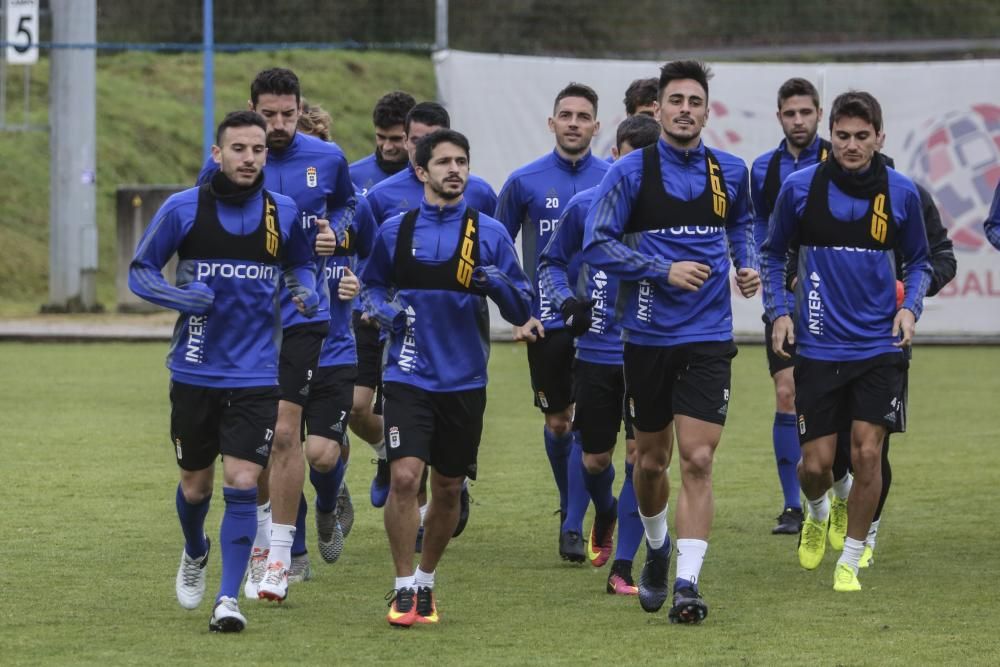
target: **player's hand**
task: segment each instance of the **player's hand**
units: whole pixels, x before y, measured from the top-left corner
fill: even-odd
[[[545,329],[540,321],[535,317],[531,317],[523,326],[513,326],[513,339],[517,342],[523,341],[530,342],[535,342],[540,338],[544,338]]]
[[[697,291],[709,277],[711,272],[709,266],[693,261],[676,261],[672,263],[667,276],[668,283],[676,287],[689,291]]]
[[[374,318],[370,316],[368,312],[362,310],[360,317],[360,321],[362,325],[375,328],[377,329],[381,328],[379,322]]]
[[[344,275],[339,279],[337,297],[342,301],[348,301],[354,298],[360,291],[360,282],[356,275],[352,273],[348,267],[344,267]]]
[[[566,328],[571,332],[574,337],[581,336],[589,330],[592,322],[592,307],[595,300],[589,300],[581,302],[573,297],[571,297],[565,300],[560,310]]]
[[[772,336],[771,342],[774,353],[779,357],[783,359],[790,359],[791,355],[785,350],[785,340],[790,345],[794,345],[795,341],[794,330],[794,325],[790,316],[784,315],[777,318],[773,321]]]
[[[210,310],[214,302],[215,296],[214,291],[206,284],[202,282],[194,281],[178,287],[192,296],[193,303],[186,307],[184,312],[188,312],[194,314],[205,314]]]
[[[293,296],[292,300],[298,311],[305,316],[310,317],[316,314],[320,299],[318,292],[305,290],[302,295]]]
[[[742,268],[737,271],[736,276],[737,285],[742,295],[746,298],[750,298],[754,296],[760,287],[761,283],[759,273],[755,270],[751,268]]]
[[[893,337],[902,336],[901,339],[893,344],[896,347],[907,347],[911,345],[915,330],[915,324],[916,318],[914,313],[907,308],[900,308],[894,318],[892,331]]]
[[[338,244],[336,235],[331,228],[328,220],[322,219],[316,220],[317,234],[314,249],[316,254],[320,256],[330,256],[334,254]]]

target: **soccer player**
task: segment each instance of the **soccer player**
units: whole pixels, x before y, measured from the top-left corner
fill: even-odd
[[[930,277],[927,242],[919,196],[911,181],[888,167],[877,149],[882,126],[881,107],[875,98],[866,92],[847,92],[834,99],[830,114],[832,153],[828,161],[790,175],[780,189],[763,250],[765,308],[773,328],[772,349],[786,358],[785,343],[796,343],[795,398],[802,455],[800,483],[809,505],[798,547],[799,563],[806,569],[816,569],[822,560],[826,546],[830,505],[828,495],[838,430],[850,429],[854,478],[848,501],[848,521],[844,547],[834,572],[834,591],[860,591],[857,570],[881,488],[881,447],[887,432],[902,428],[902,385],[906,362],[902,349],[910,345]],[[788,247],[799,247],[794,324],[784,292]],[[899,247],[903,257],[905,296],[902,307],[897,308],[894,250]]]
[[[638,114],[645,115],[655,119],[658,111],[658,79],[654,77],[633,80],[626,90],[623,102],[625,106],[627,116],[631,117]]]
[[[352,180],[364,194],[376,184],[405,169],[409,161],[405,143],[406,135],[404,123],[407,115],[416,103],[415,99],[404,91],[393,91],[382,96],[375,105],[372,116],[375,134],[375,148],[374,152],[351,164],[349,168]]]
[[[984,224],[984,230],[987,238],[994,247],[1000,250],[1000,182],[996,188],[993,200],[989,214]]]
[[[577,492],[571,496],[569,477],[579,471],[580,451],[573,438],[573,333],[565,327],[559,312],[539,288],[536,268],[538,257],[557,225],[564,205],[577,193],[597,185],[609,168],[608,163],[592,154],[590,148],[593,137],[599,130],[597,94],[591,87],[572,82],[556,95],[552,116],[548,120],[548,127],[555,137],[555,147],[550,153],[514,171],[501,189],[496,215],[514,240],[522,230],[522,255],[525,269],[535,290],[532,318],[522,327],[514,327],[514,341],[527,341],[528,360],[535,406],[544,414],[543,441],[559,494],[560,525],[559,554],[565,560],[582,563],[585,559],[582,525],[588,499],[581,479],[572,485]]]
[[[445,108],[435,102],[423,102],[414,106],[406,116],[404,127],[406,136],[405,143],[409,161],[406,169],[380,182],[365,195],[377,224],[417,206],[424,196],[424,185],[416,174],[416,146],[420,139],[439,129],[450,128],[450,118]],[[369,348],[363,354],[359,351],[359,385],[366,391],[356,392],[355,406],[358,417],[352,419],[352,429],[372,444],[378,455],[378,469],[371,488],[371,502],[376,507],[382,507],[387,499],[390,470],[386,462],[383,442],[371,440],[372,436],[381,438],[381,427],[376,436],[372,425],[381,426],[381,420],[362,413],[366,405],[371,414],[371,401],[380,382],[379,370],[382,353]],[[491,186],[482,178],[470,174],[464,196],[470,207],[487,215],[492,215],[496,206],[497,198]],[[462,488],[462,518],[458,524],[456,536],[462,532],[468,519],[470,501],[467,487]],[[426,505],[422,505],[422,513],[426,513]],[[353,426],[357,420],[359,427]]]
[[[363,271],[363,298],[366,308],[388,334],[384,384],[384,417],[392,480],[384,519],[396,572],[395,591],[387,618],[390,625],[407,627],[416,623],[436,623],[439,619],[434,598],[435,569],[457,525],[464,477],[477,477],[477,455],[485,410],[489,329],[486,295],[495,301],[506,320],[525,323],[530,315],[530,286],[518,263],[511,239],[501,224],[475,209],[462,197],[469,177],[469,143],[459,132],[443,129],[427,135],[416,145],[416,174],[426,188],[419,208],[387,220],[379,229],[373,252]],[[431,467],[431,494],[419,567],[414,572],[413,557],[419,522],[417,494],[425,465]]]
[[[590,535],[587,555],[592,565],[600,568],[611,556],[614,529],[617,521],[619,533],[616,555],[606,586],[609,594],[634,595],[638,593],[632,577],[632,561],[643,535],[632,480],[635,444],[630,419],[626,416],[626,461],[624,482],[617,503],[611,491],[615,474],[612,457],[623,415],[625,393],[622,359],[621,329],[613,312],[618,290],[618,279],[580,263],[586,215],[597,191],[596,185],[573,196],[563,210],[559,223],[539,259],[538,272],[544,295],[562,315],[565,328],[577,336],[574,375],[576,406],[574,429],[579,432],[584,458],[569,464],[583,466],[581,477],[595,508],[595,519]],[[653,118],[640,114],[626,119],[618,126],[613,156],[617,159],[657,142],[661,128]]]
[[[751,170],[751,194],[754,210],[754,235],[759,250],[766,237],[768,223],[781,184],[789,174],[827,159],[831,144],[817,135],[822,115],[818,92],[810,81],[800,78],[792,78],[782,83],[777,96],[777,117],[785,137],[776,149],[764,153],[754,161]],[[772,430],[773,446],[779,480],[784,498],[784,508],[777,518],[777,524],[772,530],[772,534],[796,534],[800,532],[803,518],[797,470],[800,455],[794,403],[795,391],[792,359],[776,356],[771,349],[771,324],[762,314],[765,325],[764,339],[769,371],[774,383],[776,408]],[[846,520],[846,504],[835,501],[834,514]],[[791,309],[791,293],[787,293],[786,298]]]
[[[299,224],[299,209],[293,200],[264,189],[263,169],[266,153],[266,121],[254,112],[244,111],[229,113],[218,127],[211,157],[220,167],[206,184],[172,195],[162,206],[141,238],[129,271],[129,288],[145,300],[180,312],[167,362],[171,375],[171,437],[181,475],[175,500],[185,543],[176,580],[176,595],[182,607],[194,610],[200,603],[205,590],[209,543],[203,528],[214,486],[215,459],[222,453],[225,508],[219,538],[222,555],[222,574],[209,629],[218,632],[240,632],[247,625],[236,601],[256,528],[257,479],[268,462],[278,407],[276,339],[282,323],[275,318],[281,269],[295,306],[311,314],[319,306],[311,243]],[[166,283],[161,270],[176,251],[178,258],[176,287]]]
[[[957,268],[953,245],[941,220],[940,214],[929,192],[918,183],[913,183],[919,194],[930,255],[931,279],[925,296],[930,297],[935,295],[954,278]],[[840,498],[846,500],[851,487],[852,478],[850,472],[850,431],[842,431],[838,433],[836,454],[833,465],[833,493],[830,526],[828,532],[829,544],[836,550],[842,550],[846,532],[846,515],[842,527],[834,525],[833,504]],[[868,568],[874,561],[874,553],[882,512],[892,481],[892,471],[888,455],[890,436],[887,432],[883,442],[881,464],[881,492],[865,542],[864,552],[859,562],[859,569]],[[897,247],[895,261],[897,285],[897,307],[902,304],[902,274],[903,259]],[[903,422],[905,426],[906,403],[908,396],[908,364],[903,379]],[[893,160],[885,155],[887,166],[894,168]],[[789,263],[789,273],[793,274],[796,265]],[[880,139],[878,147],[880,151],[884,142]],[[909,354],[909,348],[903,352]]]
[[[624,343],[623,362],[629,412],[633,421],[637,450],[634,484],[647,543],[647,557],[638,581],[639,604],[649,613],[660,609],[669,596],[668,570],[672,547],[667,528],[668,470],[675,431],[681,466],[681,487],[676,515],[678,555],[672,607],[668,615],[673,622],[697,623],[709,612],[698,583],[714,512],[711,476],[713,459],[728,411],[732,357],[737,353],[733,339],[729,279],[730,254],[737,269],[736,281],[743,296],[752,297],[759,285],[753,241],[747,167],[739,158],[705,146],[700,137],[709,115],[708,67],[696,61],[674,61],[661,67],[659,106],[661,136],[657,143],[617,161],[602,182],[586,221],[584,261],[620,279],[618,303]]]
[[[287,292],[283,292],[281,307],[283,327],[279,368],[281,392],[272,455],[268,469],[270,508],[270,528],[268,541],[266,495],[261,494],[258,512],[266,518],[260,519],[244,593],[251,599],[258,597],[279,601],[286,597],[288,581],[307,580],[312,575],[305,543],[306,506],[302,499],[304,472],[301,430],[303,407],[308,401],[310,380],[315,373],[321,346],[329,331],[329,294],[324,274],[326,259],[318,261],[317,291],[321,307],[317,314],[307,317],[296,311]],[[329,225],[340,239],[353,216],[356,203],[345,156],[338,146],[297,131],[297,121],[302,112],[299,78],[290,69],[275,68],[260,72],[251,83],[249,107],[262,115],[267,123],[268,166],[264,171],[265,185],[292,198],[301,210],[300,224],[314,242],[320,226]],[[210,178],[216,167],[207,163],[198,179],[203,182]]]

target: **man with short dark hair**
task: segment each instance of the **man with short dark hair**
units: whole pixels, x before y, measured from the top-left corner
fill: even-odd
[[[652,76],[651,78],[637,79],[633,80],[626,90],[623,102],[625,106],[627,116],[632,116],[640,114],[655,118],[658,110],[658,79]]]
[[[263,169],[266,153],[266,123],[255,112],[243,111],[228,114],[219,126],[211,157],[220,169],[203,185],[171,196],[159,210],[140,241],[129,271],[129,289],[148,301],[180,312],[166,366],[171,370],[171,439],[181,473],[175,503],[186,542],[175,584],[179,603],[190,610],[198,606],[204,594],[209,543],[203,529],[214,484],[215,459],[222,453],[225,506],[219,542],[222,552],[222,574],[209,629],[218,632],[240,632],[247,623],[236,602],[256,528],[257,479],[268,462],[278,410],[278,350],[275,343],[282,325],[275,312],[281,270],[293,304],[311,316],[318,306],[312,245],[299,223],[299,209],[292,199],[264,189]],[[169,285],[160,272],[176,251],[178,258],[176,286]]]
[[[577,193],[598,184],[610,165],[591,153],[592,138],[599,130],[597,93],[585,84],[571,83],[556,95],[548,125],[555,138],[555,147],[550,153],[514,171],[501,189],[496,215],[514,239],[522,232],[522,255],[525,268],[535,290],[532,318],[522,327],[514,327],[514,341],[527,341],[528,361],[535,406],[544,414],[543,441],[559,494],[560,527],[559,534],[559,553],[562,559],[582,563],[585,559],[582,525],[588,498],[581,478],[571,485],[576,492],[570,496],[570,477],[578,474],[581,452],[573,437],[573,333],[564,326],[563,318],[540,289],[536,272],[538,257],[556,228],[564,205]],[[568,310],[580,309],[583,304],[570,297],[562,306]]]
[[[420,102],[407,113],[404,125],[408,163],[405,169],[375,185],[366,195],[376,223],[380,225],[387,219],[416,207],[424,196],[424,186],[416,172],[416,148],[420,139],[438,130],[450,128],[450,116],[443,106],[434,102]],[[375,409],[372,402],[381,383],[381,348],[371,345],[371,334],[366,332],[364,351],[359,347],[359,373],[351,422],[353,430],[372,445],[378,457],[378,468],[371,486],[370,495],[373,506],[382,507],[386,501],[389,490],[389,469],[381,437],[382,421],[378,408],[381,401],[375,400]],[[492,187],[482,178],[470,173],[464,197],[470,206],[487,215],[493,215],[497,199]],[[461,534],[468,517],[470,499],[467,488],[462,487],[462,518],[456,533]],[[421,512],[427,512],[425,504]]]
[[[778,90],[776,115],[785,137],[776,149],[764,153],[754,161],[751,170],[751,195],[754,207],[754,234],[758,250],[766,238],[767,226],[781,184],[789,174],[827,159],[831,144],[817,135],[822,115],[818,92],[810,81],[800,78],[790,78]],[[766,349],[769,372],[774,382],[776,407],[772,432],[772,440],[778,475],[784,499],[783,511],[777,516],[777,524],[772,530],[772,534],[796,534],[800,532],[803,518],[797,469],[800,453],[795,421],[795,391],[792,359],[779,358],[771,349],[771,324],[764,315]],[[835,502],[834,514],[839,518],[841,513],[846,527],[846,506]],[[791,304],[791,292],[787,298]]]
[[[463,479],[477,477],[477,456],[485,410],[489,335],[487,295],[496,302],[506,320],[524,323],[530,315],[530,285],[519,266],[510,237],[498,222],[473,208],[463,197],[469,175],[469,148],[467,138],[452,130],[440,129],[424,137],[414,149],[415,173],[425,187],[420,207],[382,223],[372,255],[363,272],[365,310],[388,332],[384,382],[385,435],[391,468],[391,486],[383,517],[397,574],[387,620],[393,627],[439,622],[434,596],[435,569],[459,521]],[[431,494],[419,567],[414,572],[413,553],[420,522],[417,497],[423,472],[428,465],[433,471],[430,476]]]
[[[409,93],[397,90],[383,95],[377,102],[373,110],[372,118],[375,132],[375,152],[349,165],[352,180],[364,194],[376,184],[406,168],[408,157],[405,146],[406,135],[404,125],[407,114],[417,102]]]
[[[622,360],[621,330],[614,315],[614,307],[619,280],[580,261],[586,216],[597,190],[596,185],[573,196],[563,210],[559,224],[539,258],[539,280],[544,294],[564,316],[564,325],[577,336],[574,372],[574,390],[576,406],[573,428],[578,433],[583,453],[582,461],[570,461],[570,465],[582,466],[583,470],[569,480],[582,479],[587,493],[595,508],[595,517],[586,554],[593,566],[600,567],[610,559],[616,522],[619,536],[616,554],[605,588],[609,594],[636,595],[637,590],[632,577],[632,562],[643,534],[632,481],[635,443],[630,417],[623,413],[625,394]],[[619,125],[612,153],[616,159],[655,143],[661,128],[653,118],[640,114],[628,118]],[[617,503],[617,517],[612,489],[615,472],[611,459],[623,417],[626,431],[626,461],[624,482]],[[571,299],[585,306],[576,312],[562,308]]]
[[[614,164],[602,183],[587,218],[584,260],[621,279],[618,301],[624,343],[623,360],[629,412],[633,420],[637,449],[634,483],[647,543],[647,557],[638,582],[639,603],[648,612],[658,611],[669,596],[668,572],[672,546],[667,529],[668,469],[672,452],[674,429],[681,465],[681,487],[677,511],[678,559],[670,621],[697,624],[709,612],[697,586],[714,514],[711,467],[728,412],[732,359],[737,352],[733,339],[729,273],[730,257],[737,270],[735,279],[743,297],[753,296],[759,285],[753,241],[747,166],[737,157],[705,146],[700,137],[709,115],[708,67],[696,61],[674,61],[661,67],[659,107],[661,138],[656,144],[632,153]]]
[[[825,550],[830,509],[828,496],[838,431],[850,430],[854,478],[848,501],[848,520],[843,550],[834,572],[835,592],[861,591],[857,570],[881,490],[881,447],[887,433],[905,428],[902,385],[907,361],[901,349],[910,345],[931,275],[919,194],[910,180],[887,166],[878,149],[883,124],[879,102],[866,92],[847,92],[835,98],[830,113],[832,151],[830,160],[790,175],[780,189],[763,250],[765,308],[773,327],[772,348],[776,354],[787,359],[786,343],[796,343],[795,398],[801,454],[800,483],[809,505],[798,547],[799,563],[808,570],[820,566]],[[794,322],[785,292],[788,248],[798,247],[798,280],[795,287]],[[905,297],[897,308],[894,252],[898,247],[903,257]]]
[[[305,542],[306,505],[303,497],[304,473],[301,427],[303,410],[309,399],[310,383],[316,371],[321,348],[330,328],[330,297],[325,276],[326,258],[317,258],[317,289],[322,309],[308,318],[296,311],[287,292],[282,293],[281,305],[283,326],[279,364],[279,382],[281,390],[272,456],[267,475],[268,494],[262,489],[258,511],[259,530],[255,541],[244,595],[280,601],[286,598],[288,582],[306,580],[312,575]],[[294,71],[276,67],[260,72],[251,83],[249,107],[263,116],[267,124],[268,165],[264,172],[265,185],[292,198],[301,210],[300,224],[314,244],[319,231],[332,228],[339,240],[354,217],[355,199],[345,156],[338,146],[297,131],[298,119],[302,112],[300,82]],[[209,180],[216,169],[214,164],[207,163],[199,177],[199,183]]]

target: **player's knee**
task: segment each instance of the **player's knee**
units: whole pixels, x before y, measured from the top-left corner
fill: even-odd
[[[644,478],[656,479],[666,474],[667,466],[667,461],[666,456],[656,453],[646,453],[638,455],[635,470]]]
[[[272,451],[284,451],[299,445],[299,441],[301,430],[298,420],[293,421],[289,419],[284,419],[280,418],[276,424]]]
[[[611,452],[605,452],[596,454],[584,453],[583,458],[583,463],[585,468],[589,474],[594,475],[599,474],[608,468],[611,463]]]
[[[713,448],[707,447],[700,447],[691,452],[687,455],[682,457],[682,471],[687,478],[711,478],[713,462]]]
[[[822,459],[811,457],[803,457],[798,464],[799,478],[809,478],[813,479],[823,477],[829,470]]]
[[[563,437],[571,432],[572,422],[568,415],[564,413],[559,413],[555,414],[546,414],[546,427],[552,434],[558,438]]]
[[[794,383],[778,382],[775,387],[776,411],[780,413],[791,414],[795,414],[795,392]]]
[[[432,481],[432,487],[431,502],[441,501],[445,506],[452,506],[456,507],[460,504],[460,499],[463,483],[463,478],[446,478],[440,477]]]
[[[309,443],[306,449],[306,457],[310,466],[320,473],[328,473],[335,467],[340,457],[340,448],[335,441],[327,441],[321,445]]]
[[[390,485],[390,492],[396,495],[407,496],[415,496],[419,493],[421,478],[421,471],[410,466],[392,466],[391,470]]]

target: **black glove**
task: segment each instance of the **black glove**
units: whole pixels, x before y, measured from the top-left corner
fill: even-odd
[[[588,331],[592,322],[592,307],[595,301],[589,300],[581,302],[575,298],[571,297],[562,304],[560,311],[566,328],[572,333],[574,337],[582,335]]]

